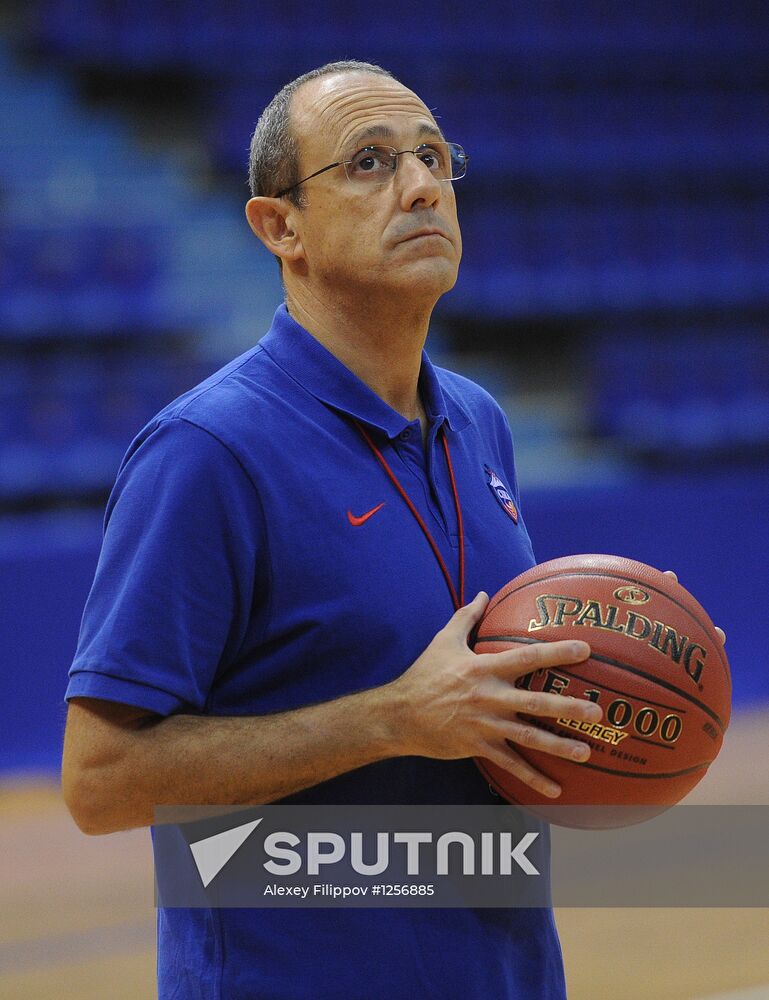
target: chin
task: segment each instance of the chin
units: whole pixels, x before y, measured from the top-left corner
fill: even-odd
[[[413,263],[408,268],[404,268],[404,280],[402,284],[404,290],[414,292],[416,283],[425,293],[429,288],[437,297],[451,290],[457,281],[458,273],[458,267],[456,263],[447,259],[426,258]]]
[[[426,292],[429,288],[436,298],[449,292],[457,282],[458,268],[447,261],[443,267],[437,267],[434,262],[423,261],[426,266],[414,268],[405,287],[413,291],[415,282]]]

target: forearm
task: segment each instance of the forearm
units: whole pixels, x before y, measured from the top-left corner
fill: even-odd
[[[274,801],[364,765],[404,753],[397,736],[398,688],[388,685],[320,704],[269,716],[225,717],[177,715],[129,726],[113,726],[108,739],[95,740],[93,746],[111,748],[90,753],[87,746],[65,746],[63,780],[65,797],[80,827],[88,833],[104,833],[152,824],[155,807],[162,804],[253,804]],[[89,725],[110,726],[110,722],[101,717]],[[82,704],[70,706],[70,712],[88,711]]]
[[[589,657],[590,647],[582,641],[542,642],[488,654],[477,654],[468,647],[468,637],[489,600],[482,592],[470,604],[460,608],[419,657],[403,674],[389,684],[324,703],[270,716],[218,717],[179,715],[161,718],[128,706],[92,699],[73,699],[69,707],[62,774],[64,797],[81,830],[96,834],[152,824],[157,805],[244,805],[271,802],[379,760],[403,755],[447,760],[480,757],[493,761],[545,795],[558,796],[559,787],[514,750],[514,743],[570,759],[586,759],[583,742],[558,736],[530,724],[530,715],[597,722],[602,709],[588,700],[516,688],[517,679],[533,671],[579,663]]]

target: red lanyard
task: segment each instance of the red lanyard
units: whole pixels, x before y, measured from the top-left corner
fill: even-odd
[[[428,542],[439,565],[448,587],[456,611],[464,604],[465,547],[461,508],[444,424],[441,427],[440,432],[455,505],[459,542],[459,588],[457,592],[446,564],[428,527],[383,455],[377,447],[368,433],[356,420],[355,425],[416,519]]]

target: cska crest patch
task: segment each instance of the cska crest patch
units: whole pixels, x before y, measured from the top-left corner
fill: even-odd
[[[508,491],[505,485],[492,469],[488,465],[484,465],[484,469],[488,477],[488,484],[497,501],[508,516],[517,524],[519,516],[517,508]]]

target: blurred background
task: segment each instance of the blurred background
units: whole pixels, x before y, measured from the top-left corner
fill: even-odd
[[[0,594],[1,646],[0,801],[34,850],[12,867],[20,887],[37,867],[42,844],[25,824],[47,816],[57,844],[77,845],[54,791],[65,711],[62,699],[84,603],[98,556],[104,504],[123,453],[144,422],[169,401],[261,338],[281,297],[276,265],[247,228],[244,213],[249,138],[261,109],[287,80],[327,61],[349,57],[382,63],[422,96],[451,138],[471,154],[468,176],[456,185],[466,250],[458,283],[436,311],[429,347],[434,359],[483,383],[507,409],[515,438],[525,515],[539,560],[579,551],[617,552],[674,570],[728,634],[737,718],[759,719],[767,698],[764,594],[769,582],[769,12],[767,3],[546,1],[364,5],[345,3],[141,0],[5,0],[0,3]],[[70,922],[40,937],[32,910],[0,943],[13,971],[9,996],[65,996],[40,985],[37,962],[67,962]],[[130,916],[113,935],[147,950],[146,922]],[[143,873],[144,846],[127,834],[125,850]],[[81,982],[72,997],[106,996],[97,976],[93,994]],[[110,849],[88,843],[115,876]],[[769,750],[761,720],[755,725],[761,755]]]

